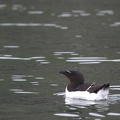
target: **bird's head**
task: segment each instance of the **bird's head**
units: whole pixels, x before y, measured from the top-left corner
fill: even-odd
[[[60,71],[60,73],[66,76],[70,81],[71,82],[82,84],[84,83],[84,77],[82,73],[78,71],[72,70],[64,70]]]

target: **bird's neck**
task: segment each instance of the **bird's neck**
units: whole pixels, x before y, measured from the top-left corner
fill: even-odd
[[[78,83],[72,82],[70,82],[67,87],[68,91],[77,91],[77,87],[81,84]]]

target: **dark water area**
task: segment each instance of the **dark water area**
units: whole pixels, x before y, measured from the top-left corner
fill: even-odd
[[[99,0],[101,1],[93,0],[90,1],[86,0],[33,0],[1,0],[0,3],[0,120],[46,120],[50,119],[57,120],[75,120],[79,119],[98,120],[120,120],[120,108],[119,110],[120,102],[120,0]],[[107,101],[96,101],[73,100],[68,104],[65,103],[64,92],[66,86],[69,81],[58,72],[64,69],[69,69],[80,70],[84,74],[86,81],[99,83],[103,83],[109,81],[111,85],[110,88],[110,93]]]

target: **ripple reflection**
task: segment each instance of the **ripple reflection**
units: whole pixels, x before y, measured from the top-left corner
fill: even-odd
[[[98,16],[99,16],[112,15],[114,14],[114,11],[112,10],[100,10],[95,14]]]
[[[120,26],[120,22],[115,22],[112,24],[110,24],[111,27],[115,27]]]
[[[67,117],[78,117],[80,116],[76,114],[64,113],[55,113],[54,115],[58,116]]]
[[[43,11],[28,11],[28,14],[43,14],[45,12]]]
[[[8,5],[6,4],[0,4],[0,9],[2,9],[6,7]]]
[[[120,116],[120,113],[115,113],[111,112],[106,115],[110,116]]]
[[[20,48],[20,46],[2,46],[5,48]]]
[[[59,25],[52,23],[0,23],[0,26],[9,27],[13,26],[22,27],[52,27],[62,29],[68,29],[68,27]]]
[[[24,58],[19,57],[15,57],[11,55],[0,55],[0,59],[5,60],[24,60],[22,61],[26,60],[24,61],[31,60],[35,60],[36,62],[40,62],[42,64],[49,64],[50,62],[44,59],[46,58],[43,56],[37,56]],[[15,47],[9,47],[10,48],[17,48]],[[8,47],[7,47],[7,48],[8,48]]]
[[[22,89],[10,89],[8,90],[17,94],[40,94],[37,92],[31,92],[25,91]]]
[[[104,62],[120,62],[120,59],[108,59],[105,57],[71,57],[67,59],[66,62],[78,62],[80,64],[96,64]]]

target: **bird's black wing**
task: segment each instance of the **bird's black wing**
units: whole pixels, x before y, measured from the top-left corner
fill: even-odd
[[[79,88],[78,86],[77,91],[85,91],[92,85],[89,83],[85,83],[81,85],[79,85]]]
[[[97,93],[99,90],[104,89],[104,90],[109,88],[109,83],[104,83],[106,84],[98,85],[99,86],[94,85],[90,87],[87,91],[89,91],[91,93]]]

